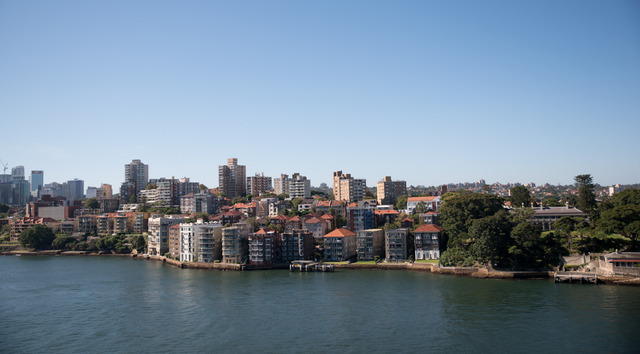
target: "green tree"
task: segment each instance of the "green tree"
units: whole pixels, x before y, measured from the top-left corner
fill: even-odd
[[[427,208],[425,203],[423,202],[421,202],[417,204],[412,213],[413,215],[417,215],[422,214],[427,212]]]
[[[148,183],[145,189],[148,190],[152,190],[157,188],[157,185],[156,185],[152,183]]]
[[[510,241],[510,235],[512,227],[506,212],[503,211],[494,215],[479,219],[473,221],[469,229],[469,235],[473,241],[470,247],[470,252],[475,258],[480,263],[499,266],[504,266],[508,265],[506,262]]]
[[[37,250],[48,248],[51,246],[52,242],[55,238],[55,234],[53,232],[51,228],[44,225],[36,225],[23,231],[22,232],[19,237],[19,241],[22,246],[27,247],[33,248]]]
[[[407,209],[408,195],[402,195],[398,197],[397,198],[397,199],[395,207],[396,210],[403,210]]]
[[[595,186],[593,183],[593,177],[589,174],[582,175],[578,175],[574,177],[575,182],[578,189],[577,204],[577,208],[586,213],[590,213],[595,210],[597,206],[595,196]]]
[[[557,198],[553,197],[549,197],[543,200],[542,204],[544,207],[557,206],[562,206],[562,205],[558,200]]]
[[[596,225],[601,230],[607,233],[617,233],[629,238],[631,241],[631,250],[638,250],[638,242],[640,222],[640,204],[628,204],[626,205],[619,205],[602,213]]]
[[[133,250],[134,249],[138,250],[139,252],[143,252],[146,246],[146,241],[144,237],[145,236],[140,235],[133,237],[133,238],[131,242]]]
[[[512,267],[516,269],[527,269],[542,266],[542,261],[544,257],[540,239],[541,229],[527,222],[519,222],[511,231],[511,245],[508,250]]]
[[[0,213],[7,213],[10,209],[10,207],[8,205],[4,204],[0,204]]]
[[[96,198],[90,198],[85,201],[84,208],[89,209],[97,209],[100,207],[98,202]]]
[[[560,231],[565,235],[569,249],[572,250],[572,232],[576,230],[576,226],[580,224],[584,219],[577,217],[564,216],[558,220],[552,225],[554,229]]]
[[[134,194],[130,196],[128,202],[129,204],[133,204],[137,203],[137,196]]]
[[[206,185],[202,184],[199,185],[199,190],[202,191],[208,190],[209,189]]]
[[[74,248],[77,243],[77,241],[74,237],[68,236],[63,236],[59,237],[56,237],[53,241],[51,245],[53,249],[64,250],[69,250]]]
[[[440,223],[449,242],[459,243],[461,238],[467,237],[469,228],[474,220],[493,215],[503,209],[503,199],[498,196],[490,194],[473,193],[466,191],[448,193],[444,195],[442,205],[439,210],[439,215]]]
[[[531,197],[529,189],[524,186],[517,186],[512,188],[511,188],[510,192],[511,196],[509,198],[512,207],[516,208],[523,207],[530,207],[532,202],[533,202],[533,198]]]

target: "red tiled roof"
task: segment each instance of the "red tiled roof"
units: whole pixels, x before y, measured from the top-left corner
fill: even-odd
[[[350,208],[352,208],[357,207],[357,203],[355,202],[353,203],[351,203],[347,206]]]
[[[256,234],[265,235],[266,233],[266,232],[262,227],[260,230],[256,232]]]
[[[426,197],[410,197],[408,198],[408,202],[430,202],[439,197],[435,196],[428,196]]]
[[[171,229],[178,229],[180,226],[180,224],[175,224],[173,225],[172,225],[168,228]]]
[[[347,229],[343,228],[339,228],[325,235],[324,237],[338,237],[353,236],[357,235],[355,233]]]
[[[414,220],[408,217],[406,217],[406,218],[401,221],[403,222],[408,221],[413,222]]]
[[[414,230],[414,232],[442,232],[443,229],[439,226],[431,224],[425,224],[421,226]]]
[[[293,222],[297,221],[301,221],[300,220],[299,216],[293,216],[295,217],[291,217],[288,221],[295,221]]]
[[[328,220],[332,220],[333,218],[334,217],[328,214],[325,214],[320,217],[323,219]]]
[[[311,217],[313,218],[310,218],[306,220],[305,219],[305,223],[310,224],[316,224],[321,222],[322,221],[315,217]]]
[[[395,210],[375,210],[375,214],[381,215],[388,214],[399,214],[399,212]]]
[[[341,205],[343,203],[340,201],[332,200],[329,200],[325,201],[318,201],[316,207],[336,207]]]

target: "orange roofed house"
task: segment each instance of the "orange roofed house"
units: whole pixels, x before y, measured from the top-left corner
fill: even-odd
[[[334,261],[336,262],[349,260],[356,255],[356,233],[353,232],[345,228],[341,228],[333,231],[324,236],[324,261]]]

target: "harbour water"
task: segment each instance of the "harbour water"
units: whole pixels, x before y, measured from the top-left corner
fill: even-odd
[[[304,273],[275,270],[267,271],[225,272],[181,269],[150,261],[110,257],[7,257],[0,257],[0,352],[59,352],[267,352],[271,353],[342,352],[457,352],[640,352],[640,288],[603,285],[556,284],[551,280],[502,280],[466,278],[419,272],[371,270],[367,271],[341,270],[331,273]]]

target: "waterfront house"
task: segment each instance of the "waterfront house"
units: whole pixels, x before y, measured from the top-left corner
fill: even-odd
[[[356,234],[345,228],[339,228],[329,233],[323,237],[324,241],[324,261],[346,261],[356,256]]]
[[[614,252],[604,256],[604,262],[600,261],[600,269],[603,274],[611,276],[616,275],[640,277],[640,252]]]
[[[440,226],[432,224],[424,224],[414,230],[415,258],[417,260],[436,259],[440,259],[440,245],[439,241],[441,238],[442,229]]]

